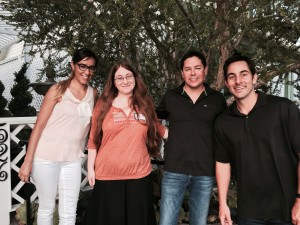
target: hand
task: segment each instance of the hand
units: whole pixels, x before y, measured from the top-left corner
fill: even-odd
[[[230,211],[229,207],[226,205],[222,206],[219,206],[219,217],[221,225],[232,225],[232,223]]]
[[[296,200],[292,209],[291,220],[292,218],[292,223],[295,225],[300,225],[300,199],[298,198],[296,198]]]
[[[95,184],[95,173],[94,169],[90,169],[92,170],[88,170],[88,178],[89,184],[92,188]]]
[[[29,179],[32,168],[32,164],[26,161],[25,160],[21,167],[19,171],[18,175],[21,181],[28,183],[30,182]]]

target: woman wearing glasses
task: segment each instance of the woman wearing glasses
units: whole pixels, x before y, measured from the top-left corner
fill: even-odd
[[[97,90],[88,85],[95,72],[97,64],[97,57],[91,50],[84,48],[76,51],[73,56],[71,64],[72,71],[69,78],[51,87],[46,94],[34,128],[30,138],[26,156],[23,164],[19,172],[20,179],[25,182],[29,182],[29,177],[32,170],[32,177],[36,187],[39,200],[38,216],[37,221],[38,225],[53,225],[53,214],[55,207],[57,192],[59,196],[59,225],[74,225],[76,218],[76,210],[81,180],[81,162],[86,139],[89,129],[92,112],[97,96]]]
[[[119,61],[113,65],[110,71],[102,94],[97,103],[93,113],[91,131],[88,146],[88,174],[89,184],[94,187],[87,211],[87,225],[152,225],[156,224],[153,201],[151,170],[152,170],[150,156],[158,154],[160,142],[162,137],[167,138],[167,131],[165,127],[159,124],[155,112],[154,105],[140,76],[127,61]]]

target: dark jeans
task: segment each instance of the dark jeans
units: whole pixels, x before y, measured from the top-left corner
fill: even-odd
[[[285,221],[277,219],[252,219],[240,218],[239,216],[238,221],[238,225],[294,225],[291,222],[287,221]]]

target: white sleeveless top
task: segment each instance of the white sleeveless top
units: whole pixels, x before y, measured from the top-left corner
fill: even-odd
[[[61,101],[56,104],[50,117],[43,131],[37,146],[34,158],[55,161],[74,161],[84,156],[83,152],[86,142],[87,135],[89,131],[91,118],[94,105],[93,87],[88,86],[86,96],[81,100],[76,99],[68,88],[62,97]]]

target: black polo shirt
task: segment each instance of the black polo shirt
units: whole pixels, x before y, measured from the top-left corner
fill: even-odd
[[[178,88],[168,91],[164,96],[160,104],[157,108],[157,114],[160,119],[166,119],[169,123],[169,134],[167,143],[165,148],[164,157],[165,162],[164,166],[164,170],[171,172],[179,173],[196,176],[214,176],[214,164],[213,135],[214,120],[227,107],[226,102],[222,94],[212,89],[205,83],[205,89],[194,104],[188,95],[183,90],[184,82]]]
[[[254,108],[250,111],[248,115],[241,114],[237,109],[235,102],[223,113],[217,118],[215,127],[216,147],[216,160],[223,163],[230,163],[231,167],[237,178],[238,206],[238,215],[244,218],[269,219],[276,219],[291,220],[291,210],[294,203],[297,185],[297,177],[298,155],[300,151],[300,114],[299,110],[290,100],[280,97],[267,95],[258,91],[258,98]]]

